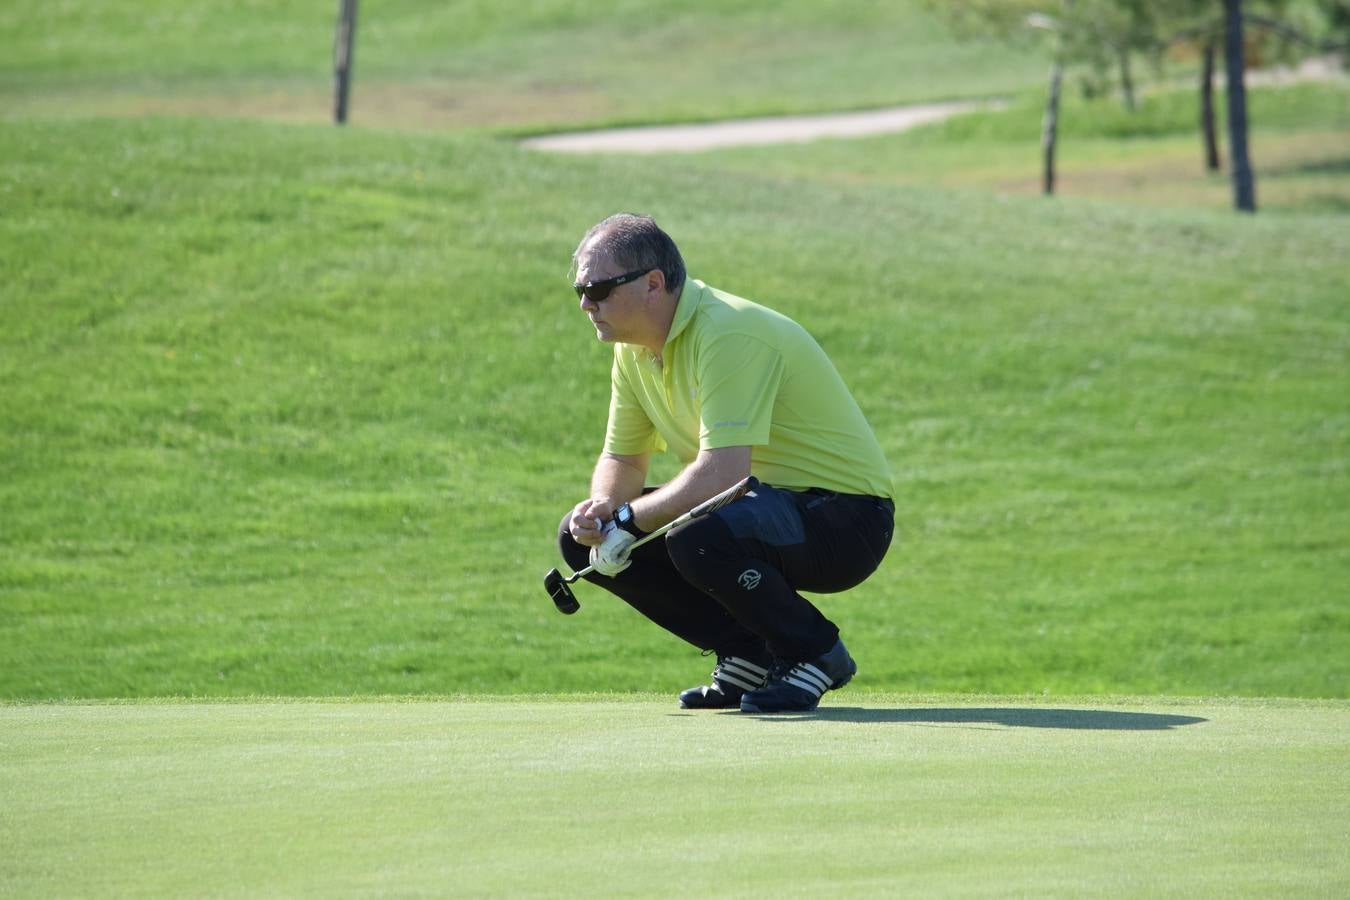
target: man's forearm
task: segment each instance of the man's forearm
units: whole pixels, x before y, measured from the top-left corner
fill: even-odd
[[[605,503],[612,510],[640,495],[645,484],[647,469],[647,458],[642,456],[624,457],[603,453],[596,463],[591,482],[591,499]]]
[[[671,521],[750,474],[751,447],[734,447],[702,452],[674,478],[660,489],[632,502],[636,524],[645,531],[651,531]]]

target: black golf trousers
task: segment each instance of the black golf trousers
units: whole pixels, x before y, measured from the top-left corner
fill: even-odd
[[[839,628],[798,592],[829,593],[846,590],[862,582],[879,566],[893,538],[894,504],[888,499],[820,490],[790,491],[761,484],[754,492],[705,517],[692,521],[633,551],[631,567],[612,578],[593,572],[584,579],[613,593],[661,627],[701,649],[759,660],[770,654],[791,661],[811,660],[827,652],[839,638]],[[572,540],[565,516],[558,535],[564,560],[575,572],[589,564],[589,548]]]

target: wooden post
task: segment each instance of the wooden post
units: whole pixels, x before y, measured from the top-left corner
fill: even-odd
[[[335,91],[334,119],[336,124],[345,124],[347,119],[357,6],[357,0],[339,0],[339,13],[334,46]]]
[[[1244,36],[1241,0],[1224,0],[1226,19],[1226,37],[1225,48],[1231,165],[1236,209],[1243,212],[1256,212],[1254,179],[1248,149],[1248,126],[1244,71],[1245,67]]]

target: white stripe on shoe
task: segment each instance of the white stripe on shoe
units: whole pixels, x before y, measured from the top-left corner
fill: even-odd
[[[714,678],[728,683],[747,691],[755,690],[763,686],[767,682],[768,669],[761,667],[742,658],[730,656],[720,660],[714,673]]]
[[[784,678],[785,681],[811,693],[818,698],[833,685],[832,681],[821,669],[810,663],[799,663],[791,668]]]

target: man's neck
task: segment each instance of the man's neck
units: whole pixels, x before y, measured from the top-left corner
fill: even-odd
[[[668,293],[660,303],[659,308],[652,310],[652,338],[641,343],[660,362],[663,350],[671,329],[681,295],[677,294],[672,295]]]

